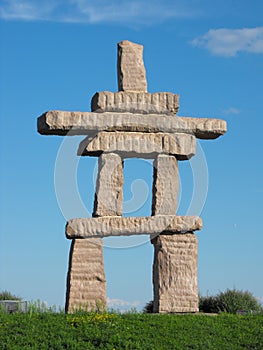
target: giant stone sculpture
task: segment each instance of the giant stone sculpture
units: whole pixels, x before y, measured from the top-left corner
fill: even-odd
[[[194,216],[177,216],[178,174],[178,161],[187,160],[195,154],[196,138],[205,139],[214,139],[226,133],[226,121],[215,119],[180,117],[176,115],[179,107],[179,95],[170,93],[148,93],[145,67],[143,61],[143,46],[127,41],[123,41],[118,44],[118,92],[97,92],[93,97],[91,103],[91,112],[48,111],[38,118],[38,132],[44,135],[87,135],[79,145],[78,156],[97,156],[99,163],[93,217],[72,219],[66,223],[66,237],[72,240],[70,252],[67,284],[66,311],[70,312],[76,308],[94,308],[97,302],[106,303],[106,283],[103,258],[103,238],[108,236],[149,234],[154,248],[153,278],[154,294],[153,312],[198,312],[197,264],[198,254],[197,237],[193,232],[202,228],[201,218]],[[128,157],[154,158],[154,171],[152,207],[152,217],[122,217],[123,159]]]

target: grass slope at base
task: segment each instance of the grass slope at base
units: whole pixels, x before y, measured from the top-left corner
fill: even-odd
[[[5,314],[0,312],[0,346],[1,350],[10,349],[80,349],[156,349],[229,349],[233,350],[238,349],[263,349],[263,314],[243,316],[237,315],[221,314],[215,317],[200,315],[167,315],[99,313],[79,313],[66,315],[62,313]]]

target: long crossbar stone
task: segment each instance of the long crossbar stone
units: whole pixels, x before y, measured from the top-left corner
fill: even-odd
[[[154,132],[183,133],[194,134],[197,138],[204,139],[214,139],[222,135],[226,132],[226,122],[220,119],[180,117],[152,114],[146,115],[142,114],[118,113],[71,112],[63,111],[49,111],[38,117],[38,133],[45,135],[59,135],[63,136],[68,135],[85,135],[92,131],[118,131],[141,132]]]
[[[190,159],[195,153],[196,149],[196,139],[194,135],[180,133],[174,134],[162,133],[112,132],[100,132],[93,138],[87,137],[79,144],[78,155],[83,156],[97,156],[104,152],[114,152],[120,154],[123,158],[138,157],[148,158],[153,157],[158,154],[170,154],[175,156],[180,160]]]
[[[67,222],[66,229],[66,236],[68,239],[79,238],[101,237],[114,236],[125,236],[149,234],[153,236],[163,233],[168,234],[174,234],[179,233],[190,232],[202,229],[202,220],[197,216],[186,216],[164,215],[157,215],[159,216],[141,217],[126,217],[110,216],[94,218],[88,218],[72,219]]]

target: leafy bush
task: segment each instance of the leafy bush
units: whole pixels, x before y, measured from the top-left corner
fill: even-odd
[[[143,309],[143,313],[153,313],[153,301],[149,301],[144,307]]]
[[[246,311],[249,312],[259,312],[261,311],[261,307],[259,303],[255,297],[248,291],[239,291],[235,289],[231,290],[228,289],[227,291],[223,293],[224,292],[219,293],[217,297],[218,303],[221,311],[224,311],[230,313],[236,313],[240,310]]]
[[[217,298],[216,296],[208,296],[204,297],[200,296],[199,299],[199,311],[207,313],[217,313],[220,311]]]
[[[4,291],[0,292],[0,300],[20,300],[23,299],[19,297],[14,295],[7,291]]]
[[[247,291],[241,291],[234,289],[232,290],[228,289],[224,292],[221,292],[215,296],[200,297],[199,302],[199,310],[203,312],[210,313],[226,312],[234,314],[240,311],[251,312],[260,312],[262,309],[260,304],[257,300],[252,294],[251,292]]]

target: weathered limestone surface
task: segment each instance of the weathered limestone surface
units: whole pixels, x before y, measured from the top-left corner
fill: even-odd
[[[72,243],[69,261],[66,303],[66,311],[72,312],[75,309],[83,309],[94,310],[98,305],[102,306],[106,306],[106,283],[103,258],[103,242],[101,238],[88,238],[86,239],[74,239]],[[99,159],[97,185],[94,204],[94,211],[93,216],[114,215],[121,215],[122,209],[122,189],[123,181],[122,160],[117,154],[102,154]]]
[[[123,41],[118,44],[118,93],[98,92],[93,96],[91,104],[92,112],[79,112],[49,111],[38,117],[38,133],[45,135],[89,135],[80,143],[78,155],[100,156],[94,207],[93,218],[73,219],[68,221],[66,227],[66,237],[72,240],[67,281],[66,311],[70,312],[78,308],[90,310],[97,308],[97,304],[106,305],[106,284],[103,257],[103,237],[112,236],[149,234],[154,247],[153,281],[154,287],[154,312],[198,312],[197,261],[197,239],[193,232],[202,228],[202,220],[196,216],[176,216],[178,187],[178,160],[188,159],[195,154],[196,138],[205,139],[214,139],[226,133],[226,121],[217,119],[178,117],[179,95],[168,93],[147,93],[146,73],[143,60],[143,46],[127,41]],[[122,207],[123,166],[122,159],[126,157],[136,157],[155,158],[154,167],[152,217],[121,217]]]
[[[116,236],[124,235],[125,236],[147,234],[153,235],[163,234],[169,234],[182,233],[190,231],[200,230],[202,227],[202,219],[196,216],[185,216],[163,215],[157,215],[159,216],[141,217],[123,217],[113,216],[93,218],[88,218],[72,219],[67,222],[66,229],[66,235],[68,239],[78,238],[82,238]]]
[[[197,247],[197,237],[192,233],[169,235],[160,235],[151,240],[154,246],[153,280],[154,296],[153,308],[154,312],[198,312],[198,297],[197,274],[197,260],[198,256]],[[167,214],[171,215],[176,214],[177,208],[178,180],[178,165],[176,160],[173,156],[159,155],[155,161],[154,166],[153,203],[152,209],[153,215]]]
[[[197,273],[198,245],[196,235],[191,233],[185,233],[187,234],[167,235],[160,235],[154,239],[154,247],[155,245],[153,272],[154,288],[154,298],[153,311],[162,313],[171,312],[198,312],[198,296]]]
[[[154,175],[153,188],[152,211],[152,215],[176,215],[177,209],[178,183],[178,166],[176,158],[172,156],[163,155],[159,155],[156,159],[154,163]]]
[[[149,133],[115,132],[99,132],[94,138],[88,137],[81,142],[78,151],[78,155],[87,156],[97,156],[104,152],[114,152],[120,154],[123,158],[138,157],[150,158],[162,153],[175,155],[178,159],[183,160],[190,159],[195,154],[196,146],[196,139],[194,135],[179,133],[175,134],[161,133]]]
[[[118,43],[118,60],[117,64],[118,68],[118,87],[119,91],[138,91],[147,92],[147,86],[146,73],[143,60],[143,46],[126,40]]]
[[[147,114],[163,114],[174,115],[178,112],[179,106],[179,95],[166,92],[151,93],[137,92],[109,92],[97,92],[93,97],[91,103],[91,112],[125,112]]]
[[[91,133],[89,132],[108,131],[148,132],[186,133],[192,134],[201,139],[214,139],[222,135],[226,132],[226,122],[220,119],[200,118],[177,117],[165,115],[150,114],[114,113],[107,112],[103,113],[85,112],[49,111],[48,111],[38,118],[38,133],[46,135],[83,135]]]
[[[121,216],[122,214],[123,190],[122,191],[124,181],[123,174],[123,166],[121,157],[119,155],[111,153],[105,154],[100,155],[98,169],[98,173],[94,206],[94,211],[93,216]]]
[[[80,308],[90,310],[95,310],[98,305],[102,306],[106,306],[106,282],[104,270],[103,255],[103,244],[101,238],[92,238],[88,239],[76,239],[72,241],[69,261],[69,265],[67,281],[66,310],[68,313]]]

